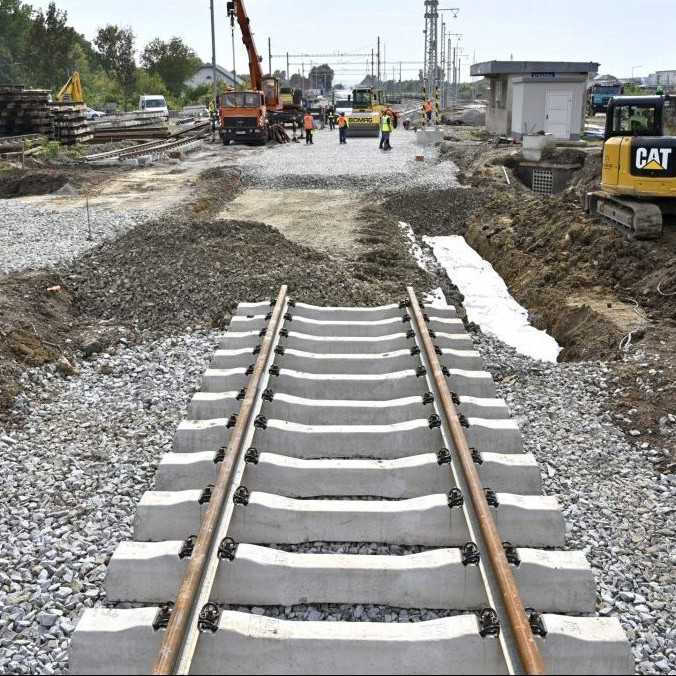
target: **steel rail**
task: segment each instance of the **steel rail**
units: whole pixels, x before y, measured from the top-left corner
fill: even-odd
[[[247,435],[250,431],[256,404],[259,398],[259,391],[264,372],[272,355],[287,302],[287,286],[283,285],[278,295],[245,396],[232,433],[206,513],[202,521],[194,549],[179,589],[177,599],[152,672],[156,675],[185,674],[189,672],[198,637],[197,620],[201,609],[200,602],[206,603],[210,596],[218,565],[217,553],[222,537],[226,537],[230,519],[226,515],[229,497],[233,489],[235,472],[240,463]]]
[[[473,513],[465,499],[465,512],[472,535],[477,541],[481,557],[481,566],[489,601],[494,604],[501,626],[500,638],[508,667],[512,673],[545,674],[543,659],[535,640],[515,579],[505,553],[502,540],[492,514],[455,406],[424,316],[413,288],[407,287],[411,314],[418,335],[422,343],[422,351],[432,376],[438,402],[455,450],[452,466],[465,495],[469,494]],[[462,476],[457,475],[456,458],[462,471]]]

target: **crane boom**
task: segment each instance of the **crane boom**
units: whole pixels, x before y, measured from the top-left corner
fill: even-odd
[[[242,34],[242,40],[247,51],[249,62],[249,69],[252,89],[259,91],[263,91],[263,73],[261,67],[262,57],[260,57],[257,51],[250,25],[250,21],[244,4],[244,0],[235,0],[236,14],[237,18]]]

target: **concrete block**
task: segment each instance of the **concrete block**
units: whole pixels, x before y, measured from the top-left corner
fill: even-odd
[[[457,318],[430,317],[430,321],[428,323],[428,328],[436,333],[451,333],[449,334],[461,333],[466,330],[463,321]]]
[[[473,349],[474,343],[470,334],[466,332],[461,332],[455,329],[454,333],[441,332],[437,332],[433,340],[434,344],[442,349],[446,348],[461,349]]]
[[[450,369],[455,368],[469,370],[480,370],[484,368],[484,364],[483,359],[478,351],[472,350],[462,350],[454,348],[442,348],[442,354],[439,360],[441,365]]]
[[[306,399],[276,392],[273,401],[264,402],[261,413],[269,419],[284,420],[309,425],[364,425],[376,421],[380,424],[393,424],[398,422],[428,417],[435,412],[432,404],[424,405],[422,396],[406,397],[388,401],[375,401],[343,400],[344,401]]]
[[[251,496],[249,505],[235,507],[231,531],[235,540],[258,544],[275,543],[286,544],[320,541],[353,542],[387,542],[408,545],[420,545],[442,547],[461,546],[469,540],[464,514],[459,508],[449,509],[445,493],[400,501],[319,500],[295,500],[270,494],[254,492]],[[495,511],[495,518],[503,538],[516,546],[531,547],[562,547],[565,537],[563,519],[555,499],[538,496],[518,496],[498,494],[502,504]],[[165,539],[177,539],[168,535]]]
[[[406,311],[402,310],[400,316],[386,319],[369,321],[348,321],[332,320],[328,321],[305,318],[294,314],[292,321],[287,323],[287,329],[317,336],[336,337],[378,337],[387,336],[402,330],[406,333],[411,327],[411,323],[402,321]]]
[[[200,490],[216,481],[220,466],[214,462],[217,453],[211,452],[203,452],[201,453],[166,453],[160,460],[155,478],[154,491],[171,491]]]
[[[483,462],[478,468],[480,478],[483,485],[497,491],[521,495],[541,495],[543,490],[542,483],[542,476],[535,456],[529,453],[520,454],[485,453],[481,454]]]
[[[270,387],[274,391],[308,399],[359,400],[374,400],[385,401],[417,395],[421,396],[428,391],[429,385],[424,377],[418,377],[415,370],[410,369],[388,374],[364,375],[338,374],[311,374],[282,368],[279,376],[270,378]]]
[[[252,444],[261,452],[275,452],[300,458],[355,458],[362,457],[384,459],[392,459],[414,455],[418,452],[441,448],[443,443],[440,429],[430,429],[428,419],[418,419],[390,425],[305,425],[274,419],[267,421],[267,430],[256,430]]]
[[[469,446],[477,449],[481,452],[524,453],[523,439],[517,424],[513,419],[498,420],[494,419],[468,418],[469,428],[464,430]]]
[[[195,453],[207,451],[215,451],[228,445],[231,431],[228,427],[228,418],[219,418],[211,420],[190,420],[180,423],[174,437],[173,450],[178,453]]]
[[[282,620],[232,611],[223,611],[217,633],[201,633],[191,674],[291,674],[306,673],[329,674],[507,674],[498,639],[480,637],[477,617],[471,614],[418,623],[303,622]],[[86,609],[74,633],[71,646],[70,674],[109,674],[113,664],[116,674],[150,674],[163,634],[152,629],[158,608],[152,607],[111,611],[103,608]],[[536,637],[548,674],[633,674],[635,666],[627,639],[617,618],[574,617],[545,613],[543,620],[548,631],[547,638]]]
[[[496,386],[492,376],[489,372],[458,369],[449,369],[450,373],[447,379],[448,381],[449,390],[461,396],[467,396],[485,398],[497,398],[497,392]]]
[[[144,676],[151,673],[154,662],[159,652],[163,634],[155,631],[152,626],[158,611],[157,606],[125,610],[98,608],[85,610],[76,627],[70,646],[69,673],[86,676],[110,675],[112,668],[115,674]]]
[[[268,322],[266,314],[232,316],[229,326],[229,330],[236,332],[253,331],[259,332],[262,330],[267,328]]]
[[[228,370],[210,369],[206,370],[202,380],[202,391],[209,393],[221,393],[235,390],[238,391],[247,386],[250,379],[246,374],[246,369],[242,368],[237,368]]]
[[[319,374],[386,374],[417,367],[421,365],[420,358],[411,354],[410,348],[381,354],[355,353],[334,354],[330,353],[314,353],[302,351],[287,347],[284,355],[276,357],[275,363],[281,368]]]
[[[543,621],[548,633],[546,638],[535,637],[543,655],[546,673],[556,676],[577,675],[635,674],[635,664],[627,637],[617,618],[575,617],[548,614],[543,616]]]
[[[258,465],[247,465],[242,482],[250,491],[274,493],[285,497],[298,498],[337,496],[371,496],[396,499],[418,497],[435,493],[447,493],[454,485],[448,466],[439,466],[435,453],[429,453],[392,460],[306,460],[270,453],[262,453]]]
[[[424,311],[427,315],[431,317],[452,318],[457,318],[457,311],[455,307],[450,305],[444,306],[425,304],[423,307]]]
[[[203,513],[203,507],[198,503],[203,490],[189,490],[185,491],[163,492],[151,491],[144,493],[138,505],[134,519],[134,540],[155,542],[174,539],[183,540],[198,532]]]
[[[438,549],[405,556],[288,553],[280,550],[240,543],[234,561],[222,561],[217,572],[211,598],[216,603],[248,606],[297,605],[310,603],[365,604],[383,604],[391,606],[464,610],[480,609],[489,605],[478,565],[463,566],[461,549]],[[522,564],[512,568],[525,606],[537,608],[542,612],[572,613],[593,613],[596,596],[592,571],[582,552],[569,552],[517,549]],[[175,597],[189,560],[178,558],[183,544],[180,540],[154,543],[123,542],[118,545],[109,564],[105,582],[106,598],[113,603],[163,604]]]
[[[366,336],[359,337],[355,336],[316,336],[290,330],[287,338],[282,338],[280,342],[286,347],[309,352],[313,352],[337,354],[358,353],[379,354],[405,349],[409,350],[416,345],[415,340],[407,337],[407,328],[402,324],[401,331],[394,331],[390,335],[370,337]]]
[[[217,343],[219,349],[235,349],[248,347],[252,349],[261,342],[260,330],[253,330],[249,331],[229,331],[218,338]]]
[[[411,674],[506,674],[498,640],[481,638],[476,615],[466,615],[420,623],[295,622],[228,611],[222,614],[218,632],[201,636],[198,656],[192,667],[195,673],[208,674],[223,673],[224,664],[228,673],[283,674]]]
[[[485,398],[461,396],[458,408],[459,412],[469,418],[500,419],[506,419],[510,417],[510,412],[505,400],[494,398]]]
[[[226,349],[220,349],[214,352],[210,366],[210,368],[228,370],[226,369],[242,368],[246,369],[251,364],[256,362],[257,358],[252,347],[245,347],[244,348]]]
[[[238,399],[239,395],[239,391],[231,391],[229,392],[216,393],[202,392],[196,393],[190,403],[188,416],[192,420],[210,420],[220,418],[227,418],[239,412],[242,402]]]
[[[288,497],[346,496],[375,496],[389,498],[408,498],[448,491],[456,485],[448,466],[438,466],[436,453],[428,453],[391,460],[345,459],[329,460],[307,460],[271,453],[260,453],[259,464],[246,466],[243,482],[251,491],[272,492]],[[533,454],[512,455],[484,453],[478,471],[483,484],[501,492],[528,495],[539,495],[542,491],[541,473]],[[166,453],[161,459],[155,479],[154,491],[175,491],[198,490],[214,482],[221,466],[215,463],[215,452],[189,454]]]
[[[326,321],[375,321],[394,318],[401,318],[406,313],[406,309],[400,308],[398,304],[392,304],[376,307],[323,307],[297,302],[295,307],[289,309],[293,317],[301,317],[307,319],[312,319]]]

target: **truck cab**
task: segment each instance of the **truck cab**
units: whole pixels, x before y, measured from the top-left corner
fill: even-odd
[[[264,93],[259,91],[232,91],[220,95],[217,99],[217,107],[219,112],[220,136],[225,146],[233,142],[263,145],[267,142],[268,130],[267,110]]]
[[[169,111],[164,95],[143,95],[139,97],[139,111],[146,113],[154,113],[163,116],[168,122],[169,118]]]

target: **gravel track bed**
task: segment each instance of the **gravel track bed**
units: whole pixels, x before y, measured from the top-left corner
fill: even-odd
[[[288,144],[268,149],[264,156],[253,154],[242,156],[240,160],[243,185],[259,187],[317,189],[321,188],[342,189],[354,189],[363,191],[396,192],[404,187],[414,189],[441,189],[457,185],[457,166],[450,160],[440,161],[438,148],[423,148],[415,143],[415,133],[401,130],[394,133],[392,141],[393,150],[388,152],[380,151],[378,138],[360,138],[348,139],[347,145],[340,146],[337,134],[325,130],[316,132],[313,146]],[[416,161],[416,155],[425,155],[425,161]]]
[[[27,420],[19,431],[0,433],[0,473],[9,478],[1,499],[0,549],[0,673],[52,673],[65,671],[69,637],[83,608],[106,603],[102,590],[106,562],[119,541],[129,537],[136,503],[151,485],[159,456],[169,450],[176,424],[185,417],[186,404],[212,352],[215,334],[197,333],[135,347],[121,347],[117,354],[81,364],[82,376],[65,381],[50,367],[28,372],[26,388],[15,407]],[[592,364],[549,365],[529,360],[489,338],[478,335],[479,346],[524,434],[527,449],[535,453],[542,467],[547,493],[560,498],[568,524],[568,548],[584,549],[595,570],[599,591],[599,613],[619,616],[629,636],[641,673],[672,673],[676,668],[676,654],[672,613],[676,603],[673,575],[674,501],[676,490],[673,479],[653,471],[657,451],[630,446],[603,407],[614,386],[605,367]],[[296,619],[415,621],[414,610],[372,607],[321,605],[263,610],[267,614]],[[383,544],[342,545],[314,543],[285,549],[292,551],[394,553]]]
[[[113,210],[90,206],[92,241],[88,241],[87,216],[84,199],[78,198],[76,206],[55,209],[50,207],[11,200],[0,200],[1,223],[0,232],[0,274],[44,267],[71,260],[84,251],[96,247],[104,240],[115,239],[153,216],[143,210]]]
[[[197,333],[121,350],[116,354],[80,364],[81,376],[65,381],[52,366],[30,371],[24,376],[26,389],[18,398],[14,411],[27,417],[20,431],[0,432],[0,473],[5,478],[0,499],[0,673],[59,673],[66,670],[69,638],[83,609],[101,603],[105,566],[117,543],[130,537],[134,510],[143,492],[151,487],[159,457],[170,449],[175,427],[185,416],[187,404],[213,350],[215,335]]]
[[[644,443],[630,444],[604,407],[617,385],[610,370],[602,364],[589,362],[554,365],[531,360],[483,334],[479,340],[479,349],[498,382],[499,396],[505,398],[524,436],[526,450],[534,453],[541,467],[546,493],[560,499],[567,526],[567,547],[584,551],[593,568],[597,582],[597,608],[601,616],[618,616],[630,640],[639,673],[649,674],[676,673],[676,629],[673,621],[676,604],[675,554],[673,547],[676,536],[676,476],[659,473],[655,468],[665,453]]]

